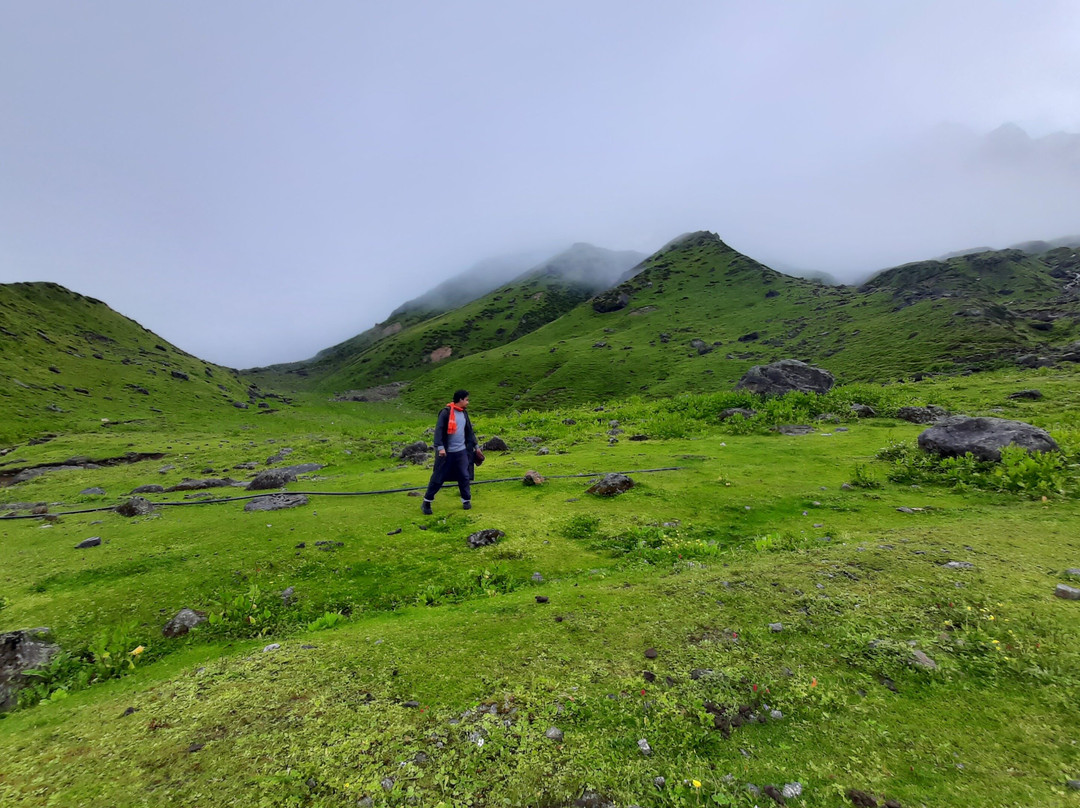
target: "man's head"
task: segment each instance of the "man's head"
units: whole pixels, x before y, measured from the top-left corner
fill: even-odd
[[[453,402],[463,407],[467,407],[469,402],[468,403],[469,394],[467,390],[459,389],[453,393]]]

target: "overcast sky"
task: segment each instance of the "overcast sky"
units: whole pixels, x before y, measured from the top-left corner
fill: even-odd
[[[557,251],[576,241],[649,253],[682,232],[706,228],[757,260],[858,279],[879,268],[982,244],[993,246],[1080,233],[1080,173],[1024,166],[987,171],[969,140],[1012,121],[1037,138],[1057,131],[1080,132],[1080,2],[974,0],[668,2],[625,0],[517,2],[205,1],[0,0],[0,281],[51,280],[96,297],[201,358],[240,368],[302,358],[370,327],[401,303],[487,256],[538,250]]]

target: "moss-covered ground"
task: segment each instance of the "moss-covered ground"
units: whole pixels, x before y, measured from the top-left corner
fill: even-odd
[[[1042,370],[932,379],[918,384],[843,387],[823,399],[798,397],[769,405],[732,394],[648,398],[542,412],[486,412],[475,399],[477,431],[506,438],[510,452],[490,453],[477,478],[514,480],[475,486],[473,511],[464,512],[451,488],[441,493],[429,518],[406,493],[311,498],[306,507],[267,513],[245,513],[242,502],[169,506],[131,520],[108,511],[1,522],[0,628],[48,625],[65,650],[110,648],[128,675],[52,693],[0,719],[0,802],[4,805],[421,805],[571,805],[580,799],[646,806],[774,804],[748,787],[801,785],[789,806],[841,806],[852,788],[908,806],[1051,806],[1079,804],[1065,780],[1080,777],[1080,605],[1052,594],[1080,562],[1080,509],[1073,494],[1001,493],[968,486],[893,483],[878,450],[916,437],[922,428],[890,417],[901,404],[937,403],[958,412],[1016,417],[1047,427],[1074,458],[1080,412],[1074,371]],[[270,415],[212,410],[146,423],[68,432],[40,445],[18,444],[2,468],[135,452],[162,452],[162,459],[88,470],[56,471],[1,490],[5,502],[48,502],[52,513],[115,505],[136,485],[229,475],[244,481],[282,448],[292,449],[284,463],[322,462],[326,467],[287,486],[290,491],[357,492],[424,486],[429,470],[395,459],[395,448],[425,437],[434,415],[394,404],[334,404],[305,395]],[[610,500],[585,493],[591,479],[559,475],[669,467],[675,470],[632,474],[636,487]],[[184,606],[216,615],[181,639],[161,637],[163,623]],[[748,422],[719,422],[719,408],[756,403],[762,414]],[[487,527],[505,531],[498,544],[470,550],[465,537]],[[769,425],[812,422],[814,433],[792,438],[768,432]],[[856,420],[845,409],[856,400],[876,406],[880,417]],[[531,468],[550,478],[538,488],[515,481]],[[1036,386],[1042,401],[1007,400],[1008,393]],[[149,495],[157,502],[196,502],[179,493]],[[73,549],[90,535],[103,538],[99,548]],[[214,497],[247,494],[238,488],[208,490]],[[811,420],[830,411],[841,422]],[[917,651],[937,666],[920,667]]]

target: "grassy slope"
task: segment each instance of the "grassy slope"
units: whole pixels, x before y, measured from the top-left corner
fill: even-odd
[[[728,390],[750,365],[790,357],[818,363],[845,381],[889,380],[922,372],[991,363],[1049,342],[1061,343],[1077,336],[1074,322],[1061,318],[1050,333],[1034,330],[1026,320],[1006,317],[960,317],[955,314],[978,303],[1007,284],[1032,307],[1050,301],[1063,282],[1050,277],[1048,265],[1023,254],[993,264],[994,274],[975,282],[976,263],[987,256],[969,256],[948,262],[949,275],[963,280],[955,297],[934,297],[925,290],[908,301],[908,290],[926,279],[917,269],[900,268],[877,278],[866,293],[850,287],[829,287],[777,273],[736,252],[710,234],[699,234],[649,258],[645,270],[621,288],[632,295],[628,306],[616,312],[598,313],[587,303],[514,343],[438,367],[416,381],[408,396],[429,407],[457,386],[468,386],[482,407],[545,406],[634,394],[669,395],[684,391]],[[689,344],[699,338],[715,350],[702,356]]]
[[[1066,741],[1079,719],[1076,605],[1050,596],[1063,568],[1080,566],[1078,503],[885,484],[879,490],[839,490],[860,462],[885,479],[872,454],[895,439],[913,439],[920,428],[886,418],[846,423],[850,431],[791,438],[727,432],[713,421],[722,398],[683,397],[477,420],[481,432],[503,434],[514,450],[482,467],[482,478],[680,465],[681,471],[636,476],[640,486],[615,500],[593,499],[582,480],[554,480],[535,490],[511,483],[477,487],[475,510],[463,514],[444,491],[429,519],[403,494],[366,498],[316,498],[308,507],[271,514],[244,514],[239,503],[166,509],[153,518],[129,520],[110,514],[69,515],[48,529],[34,521],[0,522],[0,545],[18,561],[3,573],[3,629],[49,623],[69,648],[123,621],[149,660],[133,675],[0,720],[0,800],[11,805],[353,805],[366,794],[378,805],[567,805],[589,788],[627,805],[764,804],[743,792],[743,783],[803,783],[802,806],[841,806],[845,788],[860,788],[916,805],[1067,805],[1063,782],[1080,769],[1080,752]],[[328,463],[318,478],[289,486],[293,490],[360,490],[424,484],[427,470],[388,462],[393,444],[421,437],[430,420],[393,405],[328,404],[310,399],[302,407],[246,422],[242,412],[210,416],[189,432],[128,424],[108,439],[140,448],[165,439],[175,471],[158,476],[156,464],[47,475],[4,492],[11,499],[109,505],[131,486],[257,460],[288,444],[295,460]],[[900,404],[933,402],[965,411],[1021,416],[1074,440],[1080,419],[1075,372],[1001,373],[837,393],[829,407],[856,396],[887,410]],[[278,590],[295,585],[296,605],[276,611],[270,635],[251,639],[202,627],[185,640],[164,641],[159,626],[180,606],[211,607],[215,595],[244,593],[254,582],[274,604]],[[784,719],[735,729],[729,741],[710,728],[703,702],[778,707]],[[68,434],[49,444],[20,449],[35,463],[100,444],[100,435]],[[304,635],[302,625],[328,608],[353,612],[341,628]],[[502,543],[473,552],[463,538],[485,526],[506,531]],[[665,440],[606,442],[610,418],[631,433],[672,435]],[[911,640],[941,666],[931,674],[909,664]],[[478,715],[476,705],[493,701],[517,708],[513,716]],[[1041,387],[1045,401],[1008,401],[1008,391]],[[105,486],[105,497],[81,498],[75,493],[91,483]],[[939,565],[954,558],[973,562],[975,569],[955,572]],[[100,549],[72,550],[87,535],[103,536]],[[537,457],[530,436],[539,436],[553,453]],[[566,732],[559,744],[543,737],[552,724]],[[328,553],[314,548],[321,539],[344,543]],[[912,515],[895,511],[900,505],[929,509]],[[653,747],[647,758],[636,747],[642,737]],[[715,674],[694,680],[689,671],[707,668]]]
[[[165,424],[164,413],[233,410],[232,401],[249,402],[247,387],[233,371],[200,360],[180,350],[102,303],[49,283],[0,284],[0,428],[0,446],[57,431],[110,430],[116,426],[102,426],[102,420]],[[173,370],[189,375],[187,381],[172,377]]]

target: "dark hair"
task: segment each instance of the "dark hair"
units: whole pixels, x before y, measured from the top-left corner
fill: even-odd
[[[468,390],[460,389],[455,391],[453,395],[453,402],[457,403],[464,399],[469,396]]]

